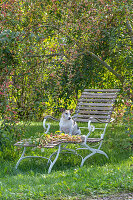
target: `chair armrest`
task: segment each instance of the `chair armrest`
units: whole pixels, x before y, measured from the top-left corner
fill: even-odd
[[[44,129],[46,129],[47,129],[45,133],[46,134],[47,134],[50,128],[50,124],[48,122],[47,126],[49,127],[46,128],[46,120],[49,118],[55,120],[55,121],[59,121],[59,120],[49,115],[47,116],[45,116],[43,121],[43,125]]]
[[[47,120],[48,118],[52,119],[56,121],[60,121],[60,120],[52,116],[48,115],[43,118]]]
[[[74,120],[77,119],[78,115],[78,113],[74,114],[72,117]]]
[[[112,118],[111,117],[110,122],[112,122],[116,119]]]
[[[85,139],[84,143],[86,144],[87,140],[91,133],[92,132],[95,130],[95,126],[91,125],[91,118],[92,118],[91,116],[88,122],[88,128],[89,132],[88,133],[85,137]]]
[[[103,120],[101,120],[95,117],[90,117],[88,123],[88,127],[89,133],[86,135],[85,142],[86,143],[89,136],[90,136],[91,132],[94,132],[95,130],[96,129],[103,129],[104,131],[103,135],[102,133],[101,135],[101,139],[103,139],[107,124],[109,123],[104,123],[106,124],[105,127],[105,128],[95,128],[95,127],[96,126],[92,125],[91,124],[92,119],[96,119],[98,122],[103,123]]]

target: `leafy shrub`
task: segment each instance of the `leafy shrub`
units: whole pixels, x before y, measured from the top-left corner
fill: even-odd
[[[21,129],[20,128],[18,124],[19,120],[16,104],[13,98],[10,97],[12,83],[10,79],[5,80],[1,86],[1,91],[0,91],[2,98],[0,104],[0,110],[1,114],[0,116],[1,120],[0,139],[0,153],[3,158],[10,158],[13,156],[14,156],[13,146],[12,146],[15,141],[20,139],[23,135],[23,130]]]
[[[123,88],[123,89],[120,96],[119,97],[116,109],[116,115],[117,121],[121,122],[124,126],[125,128],[125,132],[127,135],[128,136],[132,138],[133,137],[132,133],[133,125],[132,127],[133,111],[133,93],[132,82],[129,81],[129,82],[124,85]]]

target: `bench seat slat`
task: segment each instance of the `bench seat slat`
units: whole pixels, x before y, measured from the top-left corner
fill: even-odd
[[[88,122],[90,120],[86,119],[78,118],[74,120],[77,122]],[[108,119],[106,120],[102,120],[103,123],[107,123],[111,120]],[[95,119],[93,119],[90,121],[95,123],[96,121],[96,123],[99,122]]]
[[[27,141],[23,142],[25,141],[20,141],[16,143],[15,142],[14,146],[18,146],[29,147],[35,147],[37,145],[31,144]]]
[[[103,107],[107,107],[105,106],[110,107],[114,104],[110,103],[91,103],[81,102],[77,105],[84,106],[95,106],[100,107],[98,106]]]
[[[78,118],[89,119],[91,117],[97,118],[100,119],[110,119],[111,118],[110,115],[83,115],[79,114],[78,117]]]
[[[47,144],[48,145],[46,145],[41,148],[55,148],[53,147],[60,145],[58,144],[68,143],[66,144],[73,143],[81,143],[85,141],[85,137],[83,136],[81,136],[81,140],[82,138],[81,142],[70,141],[62,140],[64,139],[54,142],[53,144],[52,142]],[[25,147],[38,147],[36,146],[37,145],[31,144],[27,141],[20,141],[16,143],[15,142],[14,146]],[[99,142],[103,139],[99,138],[87,138],[87,142],[91,143],[98,142]]]
[[[98,110],[105,111],[103,110],[109,111],[113,110],[113,106],[111,107],[90,107],[84,106],[86,107],[80,107],[80,110],[92,110],[93,111]]]
[[[79,102],[94,102],[92,103],[96,102],[99,103],[97,102],[103,103],[101,102],[110,103],[108,102],[113,103],[116,101],[113,99],[90,99],[82,98],[77,101]]]
[[[101,96],[115,96],[117,94],[115,93],[91,93],[93,92],[89,93],[91,92],[85,92],[85,91],[81,93],[84,95],[89,95],[94,96],[92,95],[96,96],[94,95]]]
[[[108,99],[115,99],[116,97],[116,95],[107,94],[105,95],[102,94],[100,95],[96,93],[97,94],[91,94],[93,93],[89,94],[85,93],[87,94],[82,94],[80,98],[82,99],[83,98],[94,98],[92,99],[96,98],[100,98],[105,99],[103,98]]]
[[[119,92],[121,90],[119,89],[84,89],[84,91],[91,92]]]
[[[109,112],[105,111],[90,111],[84,110],[80,110],[80,113],[78,114],[89,114],[87,115],[91,114],[102,115],[111,115],[112,111],[107,111]]]

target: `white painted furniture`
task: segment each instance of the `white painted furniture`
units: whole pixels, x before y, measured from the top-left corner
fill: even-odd
[[[51,143],[47,144],[44,148],[52,148],[56,147],[57,148],[49,157],[49,158],[37,156],[25,156],[26,147],[34,146],[36,145],[29,145],[28,141],[24,143],[21,141],[16,143],[15,146],[23,146],[24,150],[21,156],[16,165],[16,169],[21,161],[24,159],[29,158],[43,158],[48,160],[49,167],[48,172],[49,173],[50,173],[59,156],[60,153],[72,153],[81,157],[81,161],[80,166],[82,167],[84,163],[87,159],[95,154],[101,154],[107,157],[108,159],[108,156],[101,148],[106,130],[108,123],[112,122],[113,120],[111,117],[112,112],[114,108],[114,103],[118,93],[121,90],[117,89],[85,89],[81,95],[81,96],[78,101],[77,108],[77,112],[74,116],[73,114],[73,118],[78,124],[78,122],[87,123],[87,126],[80,127],[81,131],[81,135],[82,134],[82,129],[86,129],[86,134],[81,136],[81,142],[77,144],[75,149],[73,146],[78,143],[72,142],[71,148],[67,145],[71,142],[66,142],[63,140],[61,140],[55,143]],[[47,135],[50,131],[50,124],[46,122],[52,116],[48,116],[44,118],[43,125],[44,128]],[[100,132],[100,133],[99,137],[93,138],[90,137],[91,134],[95,132]],[[84,156],[84,155],[80,154],[81,150],[87,150],[88,154]],[[104,127],[99,128],[99,124],[104,124]],[[54,160],[52,157],[55,155]],[[60,120],[58,120],[52,117],[54,119],[58,121]],[[98,127],[96,126],[98,123]]]

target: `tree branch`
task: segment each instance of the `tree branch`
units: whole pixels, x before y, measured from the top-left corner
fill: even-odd
[[[128,33],[131,39],[132,44],[133,46],[133,31],[129,21],[128,19],[126,22],[127,30],[128,28]]]
[[[98,57],[98,56],[91,52],[87,50],[87,51],[82,52],[76,55],[74,55],[75,58],[75,56],[77,57],[81,55],[88,54],[91,56],[100,63],[104,66],[112,73],[123,83],[123,81],[124,77],[123,77],[119,74],[113,69],[105,62]],[[78,47],[78,45],[74,39],[72,38],[58,27],[54,25],[51,26],[51,24],[47,24],[43,25],[39,26],[41,27],[36,27],[39,28],[44,26],[47,27],[45,26],[51,27],[57,30],[68,38],[72,41],[74,41],[77,45]],[[128,29],[130,33],[131,36],[132,34],[132,29],[128,21],[127,20]],[[45,56],[48,56],[46,57],[51,56],[51,57],[53,56],[57,56],[61,54],[55,54],[57,55],[53,54],[49,54],[51,55],[44,55]],[[42,57],[44,56],[43,55],[41,56],[41,55],[39,56],[35,56],[38,57]],[[30,56],[32,57],[36,57],[33,55],[34,56]]]
[[[98,57],[98,56],[91,52],[87,50],[87,51],[82,52],[76,55],[76,57],[81,56],[79,55],[89,54],[91,56],[100,63],[104,66],[112,73],[123,83],[123,77],[114,70],[105,62]]]
[[[109,66],[111,65],[108,65],[105,61],[101,60],[98,56],[91,52],[87,50],[87,51],[82,52],[75,55],[74,56],[74,57],[78,57],[85,54],[89,54],[91,56],[100,63],[104,66],[112,73],[123,83],[123,77],[119,74],[113,69]],[[28,55],[28,57],[46,57],[44,56],[48,57],[61,56],[61,55],[65,56],[65,55],[58,53],[54,53],[56,54],[41,55]]]

